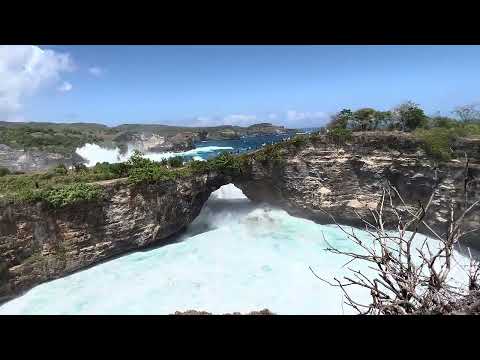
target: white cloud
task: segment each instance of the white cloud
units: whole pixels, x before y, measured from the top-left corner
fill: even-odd
[[[62,85],[58,87],[58,91],[62,92],[66,92],[70,91],[73,87],[71,83],[65,81]]]
[[[329,117],[328,113],[322,112],[301,112],[294,110],[288,110],[285,114],[284,119],[285,117],[285,125],[291,127],[314,127],[323,125],[327,121]]]
[[[223,118],[223,124],[228,125],[247,126],[253,124],[257,121],[257,117],[254,115],[237,114],[233,114],[227,116]]]
[[[225,116],[199,116],[195,118],[190,120],[186,120],[178,122],[173,122],[178,125],[187,126],[197,126],[201,127],[206,126],[218,126],[223,125],[244,126],[248,126],[258,122],[257,116],[253,115],[239,114],[232,114]]]
[[[43,49],[37,46],[21,45],[2,45],[0,48],[0,116],[8,118],[12,118],[22,107],[23,100],[28,96],[31,96],[41,88],[57,83],[61,80],[61,74],[68,71],[73,71],[74,65],[70,55],[66,53],[60,53],[56,51],[48,49]]]
[[[104,74],[105,70],[97,66],[93,66],[95,67],[90,67],[88,70],[90,74],[94,76],[99,77]]]
[[[314,127],[318,127],[324,125],[330,117],[327,113],[318,111],[314,112],[304,112],[292,110],[281,112],[271,112],[264,115],[240,114],[232,114],[225,116],[199,116],[195,118],[178,122],[172,122],[172,124],[187,126],[216,126],[223,125],[248,126],[256,123],[267,122],[291,128]]]

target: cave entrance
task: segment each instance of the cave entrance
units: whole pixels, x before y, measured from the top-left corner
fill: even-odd
[[[237,188],[233,183],[229,183],[220,187],[215,191],[211,193],[208,199],[203,206],[199,214],[191,224],[187,228],[186,232],[183,237],[188,237],[216,229],[222,226],[234,223],[256,208],[257,206],[245,196],[241,189]]]

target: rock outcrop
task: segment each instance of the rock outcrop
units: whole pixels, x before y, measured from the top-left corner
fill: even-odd
[[[12,171],[19,171],[23,172],[44,170],[62,163],[67,166],[84,161],[79,155],[75,153],[70,155],[38,150],[32,150],[14,149],[4,144],[0,144],[0,167],[7,168]]]
[[[451,198],[461,205],[464,195],[464,167],[461,161],[455,160],[435,167],[431,159],[422,152],[416,140],[412,136],[388,133],[380,134],[356,135],[352,141],[344,145],[334,145],[323,136],[313,137],[303,142],[289,142],[280,147],[279,153],[259,157],[257,152],[247,155],[249,165],[242,174],[231,178],[213,173],[146,185],[130,186],[122,179],[101,182],[105,195],[102,200],[80,203],[59,209],[52,209],[41,203],[36,204],[10,205],[0,208],[0,301],[13,297],[42,282],[57,278],[127,252],[163,242],[190,224],[199,213],[211,192],[228,183],[234,183],[253,201],[264,202],[283,208],[292,215],[307,218],[319,223],[332,223],[329,213],[341,224],[361,226],[357,213],[369,218],[371,209],[378,209],[384,186],[389,182],[396,186],[411,206],[428,199],[437,173],[440,184],[437,188],[432,208],[426,219],[437,232],[444,232],[448,223],[448,203]],[[457,144],[457,152],[468,152],[471,162],[467,188],[472,200],[480,200],[480,141],[471,140]],[[477,207],[466,221],[466,230],[476,229],[480,223],[480,211]],[[467,245],[480,249],[479,234],[472,232],[464,239]],[[386,213],[387,227],[395,224],[395,215]]]
[[[352,141],[342,146],[335,145],[328,141],[325,136],[318,136],[298,146],[290,145],[280,151],[280,162],[272,156],[263,161],[253,161],[252,166],[242,180],[234,180],[236,184],[250,200],[267,203],[281,207],[292,215],[309,219],[322,224],[332,223],[331,214],[339,224],[364,227],[356,213],[373,221],[370,210],[379,208],[384,186],[389,182],[397,188],[410,206],[418,206],[418,200],[425,204],[431,195],[436,171],[440,185],[436,191],[432,206],[426,217],[427,222],[440,234],[446,231],[449,216],[448,203],[451,197],[459,208],[464,198],[464,163],[457,160],[435,166],[430,157],[420,150],[417,140],[407,134],[377,133],[356,135]],[[457,151],[461,154],[465,151],[470,154],[470,169],[468,191],[471,200],[480,200],[480,141],[472,140],[458,144]],[[473,230],[480,225],[480,210],[478,206],[467,219],[464,230]],[[480,250],[480,234],[473,232],[464,237],[464,244]],[[386,211],[386,226],[396,226],[396,216],[391,212]]]
[[[0,302],[17,295],[42,282],[64,276],[77,270],[82,269],[114,256],[155,244],[160,244],[171,236],[179,232],[194,220],[212,192],[228,181],[222,176],[215,173],[153,184],[134,186],[127,186],[125,179],[112,180],[98,183],[104,187],[104,198],[98,201],[79,203],[59,209],[51,209],[42,203],[9,205],[0,209]]]

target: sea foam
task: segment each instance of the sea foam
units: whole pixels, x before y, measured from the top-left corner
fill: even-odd
[[[278,314],[332,314],[353,313],[352,309],[344,305],[341,292],[316,278],[308,268],[312,267],[317,275],[325,279],[341,278],[348,273],[343,266],[349,258],[327,252],[323,236],[336,247],[348,251],[359,250],[336,226],[316,224],[310,221],[290,216],[285,211],[265,206],[253,205],[235,185],[229,184],[214,192],[185,234],[178,238],[178,242],[158,248],[132,253],[60,279],[39,285],[24,295],[9,302],[0,307],[0,314],[167,314],[190,309],[208,311],[214,313],[245,312],[267,308]],[[351,294],[357,301],[369,304],[369,292],[351,286]],[[374,273],[363,263],[351,263],[353,267],[359,269],[368,276]],[[368,241],[368,234],[358,230],[358,235]]]

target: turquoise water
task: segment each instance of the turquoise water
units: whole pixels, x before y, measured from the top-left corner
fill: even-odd
[[[143,155],[151,160],[158,161],[176,156],[181,156],[188,160],[206,160],[216,156],[225,151],[236,153],[242,153],[258,149],[266,145],[280,142],[293,134],[276,134],[274,135],[254,136],[231,140],[214,140],[202,141],[195,144],[195,148],[191,150],[180,152],[165,152],[161,153],[153,152],[147,152]],[[134,151],[134,147],[130,144],[126,153],[122,153],[119,148],[110,148],[102,147],[96,144],[86,144],[76,150],[77,154],[87,160],[87,166],[93,166],[98,162],[105,162],[114,163],[128,160]]]
[[[266,206],[253,205],[239,190],[230,184],[223,187],[213,194],[198,217],[176,243],[146,251],[139,251],[57,280],[39,285],[24,295],[0,307],[0,314],[167,314],[192,309],[220,313],[240,311],[244,312],[266,308],[280,314],[346,314],[354,312],[342,302],[342,296],[339,290],[328,285],[316,278],[309,270],[309,265],[322,278],[330,280],[347,274],[347,270],[342,267],[348,259],[342,256],[329,253],[324,250],[327,246],[323,239],[322,233],[331,244],[340,249],[354,251],[358,250],[350,240],[335,226],[318,225],[310,221],[290,216],[286,212]],[[361,289],[351,287],[351,296],[363,303],[369,303],[369,294]],[[348,265],[361,271],[368,276],[373,274],[363,262]],[[356,231],[368,242],[368,237],[364,232]]]
[[[331,280],[335,277],[340,278],[349,272],[343,266],[349,259],[324,251],[327,246],[323,238],[339,249],[353,251],[360,250],[335,226],[319,225],[307,220],[289,216],[285,211],[251,203],[240,190],[229,184],[213,193],[198,217],[175,243],[146,251],[138,251],[57,280],[42,284],[0,307],[0,314],[166,314],[193,309],[216,313],[245,312],[267,308],[278,314],[346,314],[354,312],[344,304],[341,292],[316,278],[309,269],[310,265],[321,278]],[[197,148],[194,156],[200,156],[204,159],[227,144],[208,144]],[[350,295],[361,303],[369,303],[369,293],[353,286]],[[361,270],[366,275],[374,275],[365,263],[352,263],[348,266]],[[370,237],[364,232],[356,231],[367,243]],[[461,270],[454,270],[457,278],[464,276]],[[97,161],[110,161],[105,157]]]
[[[350,248],[351,244],[334,227],[317,225],[309,221],[290,216],[281,210],[254,206],[232,185],[228,185],[213,195],[199,217],[191,226],[190,233],[196,233],[198,229],[207,227],[207,231],[196,235],[185,234],[180,242],[147,251],[141,251],[101,264],[89,269],[36,287],[24,295],[0,307],[0,314],[168,314],[180,310],[197,309],[216,313],[257,310],[267,308],[275,312],[285,314],[341,313],[341,296],[337,290],[326,285],[314,277],[307,267],[311,266],[321,276],[329,278],[340,273],[344,258],[330,255],[323,250],[326,246],[321,237],[322,230],[328,239],[344,249]]]

